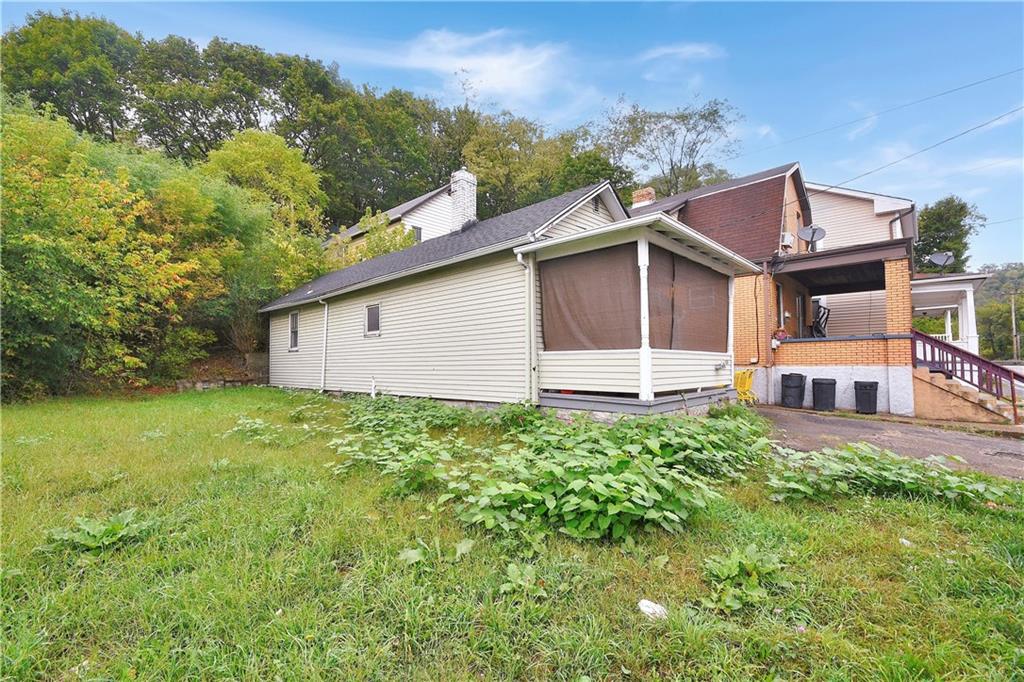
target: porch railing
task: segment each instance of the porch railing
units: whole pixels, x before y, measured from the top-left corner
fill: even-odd
[[[932,337],[940,341],[946,342],[948,343],[953,341],[951,334],[941,333],[943,334],[931,334]]]
[[[924,333],[912,329],[913,363],[915,367],[922,366],[960,380],[1000,400],[1009,400],[1013,410],[1013,420],[1015,424],[1020,423],[1020,416],[1017,401],[1018,389],[1024,397],[1024,378],[1012,371],[956,346]]]

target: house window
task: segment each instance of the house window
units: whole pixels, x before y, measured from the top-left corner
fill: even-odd
[[[781,283],[776,283],[777,325],[778,329],[784,327],[785,320],[784,315],[784,307],[783,288]]]
[[[365,314],[364,335],[369,336],[376,336],[380,335],[380,304],[370,304],[365,307]]]
[[[289,314],[289,350],[298,350],[298,321],[299,313],[296,311]]]
[[[420,243],[422,240],[422,229],[419,227],[411,227],[412,231],[414,235],[415,242]]]

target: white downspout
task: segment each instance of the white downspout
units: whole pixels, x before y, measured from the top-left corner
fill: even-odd
[[[516,253],[516,262],[523,267],[525,288],[524,289],[524,305],[526,316],[525,324],[524,371],[524,385],[523,400],[527,402],[532,394],[531,383],[531,334],[532,328],[531,319],[533,314],[532,305],[532,300],[530,295],[531,281],[530,275],[531,271],[522,253]]]
[[[648,239],[646,234],[642,234],[638,240],[638,260],[640,283],[640,324],[639,375],[639,400],[653,401],[654,397],[652,369],[652,356],[650,340],[649,295],[648,281],[649,247]]]
[[[328,335],[329,303],[320,298],[318,302],[324,306],[323,329],[322,365],[321,370],[321,384],[320,391],[324,392],[326,389],[327,349]]]

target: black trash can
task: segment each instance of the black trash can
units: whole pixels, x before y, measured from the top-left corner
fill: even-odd
[[[782,407],[802,408],[805,390],[805,375],[797,373],[782,374]]]
[[[812,381],[812,389],[813,409],[819,411],[835,411],[836,380],[827,378],[814,378]]]
[[[856,408],[856,412],[862,414],[875,414],[877,411],[877,396],[878,382],[872,381],[854,381]]]

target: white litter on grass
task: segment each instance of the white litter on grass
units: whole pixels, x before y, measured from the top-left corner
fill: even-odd
[[[913,543],[907,539],[905,538],[899,538],[899,543],[905,547],[913,547]]]
[[[667,609],[662,605],[645,599],[638,601],[638,606],[641,612],[651,620],[662,620],[667,619],[668,615]]]

